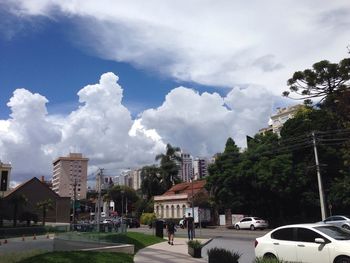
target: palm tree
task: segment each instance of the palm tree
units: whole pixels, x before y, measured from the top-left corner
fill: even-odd
[[[37,203],[37,207],[42,210],[42,224],[44,227],[46,220],[46,215],[47,211],[53,209],[53,201],[51,199],[47,199]]]
[[[147,196],[147,200],[150,200],[153,196],[161,194],[165,191],[160,183],[161,182],[160,169],[157,167],[153,165],[154,166],[144,166],[141,171],[141,179],[142,177],[141,189],[142,193]]]
[[[24,196],[26,195],[21,194],[19,195],[14,195],[9,201],[9,203],[13,205],[13,225],[15,228],[17,224],[18,210],[21,206],[26,204],[28,201],[28,199]]]
[[[166,149],[166,154],[160,154],[156,156],[155,160],[158,161],[160,160],[160,164],[161,176],[162,178],[161,183],[164,187],[165,191],[169,189],[175,184],[180,182],[181,181],[179,177],[178,176],[179,167],[177,163],[182,161],[182,157],[181,159],[180,151],[181,151],[179,147],[173,147],[169,144],[167,144]]]

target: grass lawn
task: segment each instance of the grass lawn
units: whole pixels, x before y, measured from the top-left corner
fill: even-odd
[[[115,263],[124,262],[126,263],[133,262],[133,255],[131,255],[120,253],[98,252],[76,251],[72,251],[70,252],[51,252],[38,255],[27,258],[16,262],[23,263],[35,263],[39,262],[52,263],[73,263],[77,262],[82,263]],[[134,244],[135,248],[135,253],[139,250],[145,247],[164,241],[164,239],[155,236],[139,233],[133,232],[129,232],[125,235],[126,234],[99,233],[101,234],[93,233],[84,233],[85,237],[93,238],[97,238],[102,241],[105,240],[106,242]]]
[[[51,252],[39,255],[22,260],[21,263],[36,263],[40,262],[51,263],[71,263],[75,262],[94,263],[133,263],[133,255],[131,255],[120,253],[98,252],[90,252],[72,251],[70,252]]]

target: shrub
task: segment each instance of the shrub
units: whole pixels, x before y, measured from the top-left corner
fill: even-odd
[[[208,259],[208,262],[211,263],[237,263],[240,261],[238,261],[241,256],[242,255],[236,252],[235,252],[220,248],[215,248],[212,248],[207,251],[209,261]]]
[[[144,225],[148,225],[152,223],[156,218],[156,215],[153,213],[142,213],[141,217],[140,218],[140,223]]]
[[[203,245],[202,244],[199,240],[191,240],[187,242],[188,246],[192,248],[197,249],[202,248]]]

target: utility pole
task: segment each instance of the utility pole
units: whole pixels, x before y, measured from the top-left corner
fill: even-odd
[[[127,218],[128,210],[128,203],[127,194],[126,197],[126,201],[125,205],[126,207],[125,208],[126,212],[126,216]]]
[[[193,238],[195,238],[195,225],[194,218],[195,220],[194,211],[194,185],[193,187],[194,183],[194,176],[192,175],[191,179],[192,183],[191,181],[192,190],[191,188],[192,196],[192,203],[191,201],[192,209],[193,225]]]
[[[103,168],[101,168],[99,169],[98,178],[98,197],[97,220],[97,231],[100,232],[100,225],[101,205],[101,186],[103,175]]]
[[[326,210],[325,206],[324,193],[321,175],[317,149],[316,142],[316,138],[314,130],[312,133],[313,143],[315,158],[317,174],[318,183],[319,193],[322,220],[324,220],[326,217]]]

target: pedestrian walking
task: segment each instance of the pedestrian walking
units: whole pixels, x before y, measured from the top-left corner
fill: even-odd
[[[168,236],[168,243],[169,245],[173,245],[175,230],[176,232],[175,223],[172,221],[168,221],[166,225]]]
[[[188,213],[188,217],[186,219],[186,225],[188,233],[188,238],[189,240],[193,240],[194,236],[194,219],[191,215],[191,213]]]

